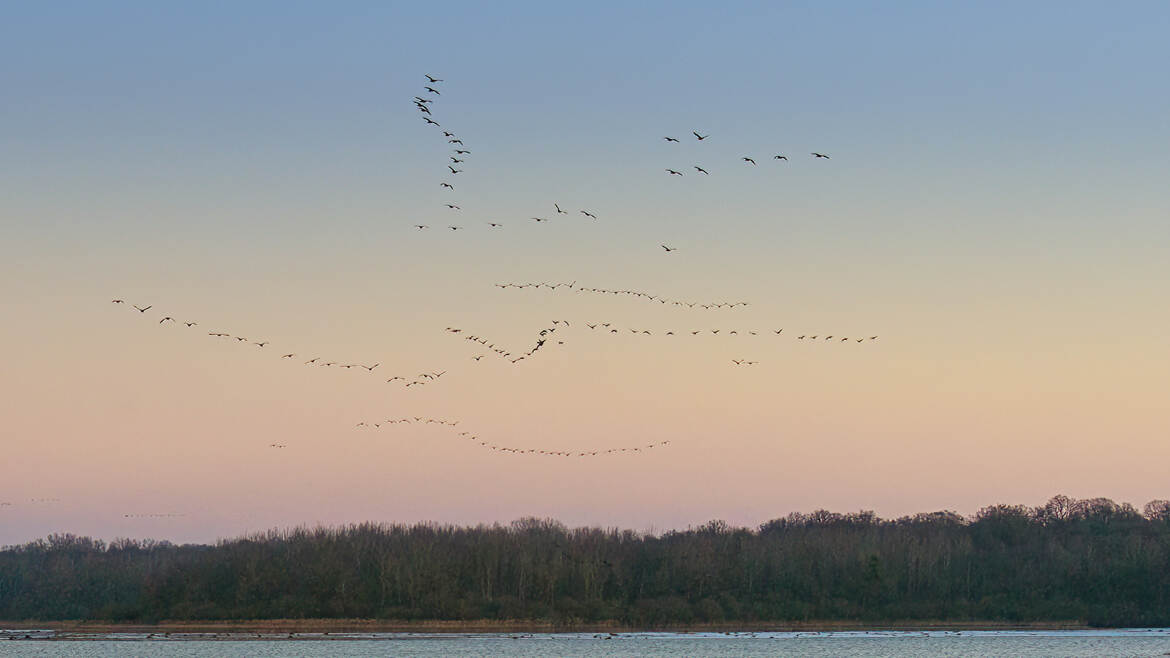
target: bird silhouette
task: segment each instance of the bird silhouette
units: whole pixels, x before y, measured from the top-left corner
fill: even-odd
[[[141,313],[146,313],[144,312],[152,308],[152,305],[148,305],[147,307],[138,307],[137,305],[133,305],[133,307]]]
[[[681,140],[671,137],[668,136],[663,138],[665,141],[670,142],[675,142],[677,143]]]
[[[119,304],[124,304],[124,300],[120,299],[114,299],[110,301],[112,302],[110,303]]]
[[[819,158],[830,159],[828,155],[823,154],[815,152],[812,152],[811,155],[813,155],[815,158]]]
[[[438,79],[426,74],[423,76],[427,78],[429,82],[434,83],[443,82],[443,80],[442,79]]]
[[[787,161],[788,159],[786,156],[782,155],[775,155],[774,158],[776,160],[783,160]]]
[[[448,167],[453,175],[454,174],[463,173],[463,170],[458,170],[453,167],[449,165],[448,166]]]
[[[666,169],[665,171],[672,175],[682,176],[683,175],[681,172],[671,169]]]
[[[161,324],[168,321],[174,322],[173,318],[169,316],[162,318],[159,322],[159,324]]]
[[[709,175],[709,172],[704,169],[703,168],[698,166],[694,166],[694,167],[697,171],[706,175]]]
[[[440,185],[445,188],[452,190],[454,189],[452,184],[446,182],[442,182]]]
[[[753,165],[754,165],[758,164],[752,158],[748,157],[742,157],[741,159],[744,161]]]
[[[425,229],[429,227],[426,225],[415,225],[413,226],[417,229]]]
[[[580,213],[587,217],[597,220],[597,216],[589,212],[581,209]]]
[[[704,140],[710,136],[709,134],[707,135],[700,135],[697,131],[693,131],[694,136],[700,141]]]
[[[558,214],[567,214],[567,212],[562,210],[559,206],[558,204],[554,203],[554,206]]]
[[[437,95],[441,95],[439,91],[429,86],[425,86],[424,89],[429,92]]]
[[[659,245],[667,252],[677,251],[679,249],[676,247],[670,247],[664,244]]]

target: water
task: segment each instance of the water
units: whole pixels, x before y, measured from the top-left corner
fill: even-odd
[[[1133,629],[1078,631],[894,631],[714,633],[627,633],[615,634],[568,633],[558,634],[494,633],[441,634],[403,633],[302,633],[295,634],[175,633],[165,636],[140,633],[75,634],[27,629],[0,630],[0,654],[6,657],[45,656],[80,658],[103,656],[151,657],[176,656],[197,658],[227,656],[253,657],[476,656],[543,656],[590,657],[641,656],[681,657],[708,656],[720,657],[793,656],[836,658],[849,656],[978,657],[1000,656],[1133,657],[1170,656],[1170,629]]]

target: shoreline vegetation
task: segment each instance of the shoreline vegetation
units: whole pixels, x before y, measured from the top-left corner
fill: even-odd
[[[382,632],[577,632],[882,629],[1060,629],[1170,626],[1170,501],[1151,501],[1141,510],[1103,498],[1079,500],[1057,495],[1039,508],[996,504],[968,517],[945,511],[882,520],[871,512],[791,514],[753,528],[735,528],[719,520],[685,530],[650,534],[612,528],[568,528],[555,520],[527,518],[503,525],[376,524],[273,530],[206,545],[123,539],[108,542],[67,534],[0,549],[0,619],[90,628],[278,628],[298,632],[364,629]]]
[[[872,623],[843,620],[813,620],[801,622],[668,624],[648,627],[630,626],[617,620],[597,623],[563,623],[526,620],[414,620],[362,619],[269,619],[265,620],[204,620],[182,621],[164,620],[154,624],[117,623],[79,620],[53,621],[26,620],[12,621],[0,620],[0,629],[37,629],[73,634],[148,633],[208,633],[229,634],[252,633],[416,633],[436,634],[499,633],[640,633],[649,632],[694,633],[888,631],[1049,631],[1090,630],[1095,628],[1076,621],[1050,621],[1023,623],[984,621],[907,620]]]

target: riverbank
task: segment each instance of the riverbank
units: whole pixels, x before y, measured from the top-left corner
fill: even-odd
[[[633,626],[617,622],[578,624],[528,620],[470,620],[466,621],[434,620],[419,621],[368,619],[272,619],[256,620],[162,621],[155,624],[76,621],[0,620],[0,629],[38,629],[69,633],[96,634],[123,633],[299,633],[620,633],[643,632],[699,633],[742,632],[797,632],[870,631],[1051,630],[1088,630],[1093,628],[1079,621],[1063,620],[1023,623],[988,621],[909,620],[881,622],[841,621],[730,622],[679,625]]]

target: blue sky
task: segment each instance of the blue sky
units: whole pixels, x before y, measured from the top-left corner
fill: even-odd
[[[665,498],[630,507],[620,496],[647,493],[615,478],[612,499],[577,505],[590,477],[558,499],[560,478],[510,466],[509,478],[544,482],[540,512],[582,522],[675,526],[722,516],[738,523],[818,505],[896,513],[997,502],[1040,502],[1055,493],[1140,498],[1157,496],[1161,480],[1127,470],[1123,453],[1157,454],[1167,425],[1155,392],[1164,390],[1167,254],[1170,88],[1165,83],[1170,6],[1163,2],[538,3],[8,3],[0,15],[0,284],[15,321],[0,328],[0,339],[17,347],[6,399],[17,467],[34,475],[47,455],[85,455],[56,477],[11,481],[0,498],[47,498],[67,482],[75,497],[130,495],[108,480],[174,405],[191,405],[190,437],[220,436],[225,450],[284,417],[289,440],[320,461],[329,427],[345,426],[379,400],[340,385],[316,390],[201,348],[189,357],[170,337],[134,333],[104,313],[109,296],[142,299],[324,349],[384,351],[411,364],[458,357],[440,327],[463,321],[522,337],[553,313],[669,326],[719,323],[601,299],[500,296],[489,284],[509,280],[573,281],[700,299],[751,299],[744,321],[881,333],[884,351],[858,360],[763,349],[754,356],[707,342],[685,351],[593,342],[535,378],[498,381],[472,372],[449,396],[387,401],[465,411],[525,442],[562,423],[582,446],[593,432],[646,435],[673,427],[701,446],[648,475],[644,484]],[[462,498],[413,483],[412,495],[442,502],[391,510],[394,519],[495,520],[532,512],[519,488]],[[332,504],[258,515],[258,523],[345,519],[363,508],[343,492],[351,464],[333,455],[321,486],[338,488]],[[423,92],[424,73],[443,78],[433,112],[472,149],[465,174],[446,175],[450,146],[420,120],[410,98]],[[765,484],[780,435],[818,464],[862,454],[857,463],[806,472],[809,481]],[[688,499],[679,475],[730,454],[719,477],[727,496]],[[920,461],[886,465],[912,486],[897,494],[865,479],[883,444]],[[160,477],[152,495],[179,509],[214,471]],[[5,542],[92,518],[84,505],[58,518],[28,511]],[[986,440],[1036,466],[1062,441],[1079,447],[1056,469],[990,460],[983,451]],[[238,529],[213,513],[174,533],[200,539]],[[770,369],[727,384],[726,361],[755,356]],[[709,431],[724,437],[718,410],[733,416],[738,439],[712,455]],[[510,385],[533,401],[511,418],[500,410]],[[382,455],[423,469],[440,457],[424,452]],[[223,486],[275,510],[288,492],[252,493]],[[542,226],[555,201],[573,213]],[[951,455],[965,456],[969,467],[949,472]],[[1109,453],[1102,428],[1121,448]]]

